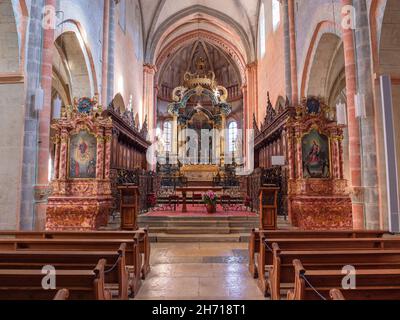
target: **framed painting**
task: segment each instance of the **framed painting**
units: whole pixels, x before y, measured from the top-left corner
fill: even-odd
[[[315,129],[303,137],[302,142],[303,168],[303,174],[305,179],[313,178],[318,179],[326,179],[330,178],[330,151],[329,138],[325,135],[321,134]]]
[[[80,132],[70,137],[69,154],[69,177],[72,179],[96,179],[97,149],[97,140],[95,136],[86,131],[80,131]]]

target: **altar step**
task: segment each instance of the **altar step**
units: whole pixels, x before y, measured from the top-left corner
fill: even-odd
[[[188,234],[177,235],[158,233],[150,233],[150,238],[151,242],[156,243],[247,243],[249,240],[249,234],[224,235],[218,234],[186,235]]]
[[[180,243],[189,242],[247,242],[252,229],[257,227],[259,223],[258,217],[165,217],[141,216],[139,219],[139,226],[149,228],[150,236],[152,242],[176,242]]]

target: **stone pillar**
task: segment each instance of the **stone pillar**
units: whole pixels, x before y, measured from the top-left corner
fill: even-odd
[[[361,120],[361,139],[362,147],[361,151],[362,171],[362,182],[364,194],[365,220],[367,229],[379,229],[381,225],[380,221],[378,177],[377,168],[377,151],[375,129],[375,118],[372,73],[371,48],[368,12],[366,0],[353,0],[357,15],[355,38],[356,38],[358,92],[365,96],[366,112],[366,118]]]
[[[363,193],[361,181],[361,155],[360,150],[361,146],[360,137],[360,128],[358,119],[356,117],[355,103],[356,85],[356,68],[355,51],[354,34],[352,29],[343,28],[343,41],[345,57],[346,88],[347,92],[348,122],[349,136],[350,168],[352,195],[353,225],[355,229],[365,229],[364,218]],[[342,6],[354,5],[352,0],[341,0]],[[343,13],[343,17],[346,17],[347,13]]]
[[[257,121],[258,119],[257,96],[257,62],[252,63],[247,65],[246,69],[247,83],[247,114],[245,113],[246,120],[247,126],[246,124],[247,129],[253,129],[253,115],[254,113]]]
[[[49,195],[49,169],[50,147],[50,128],[52,112],[52,73],[53,51],[53,46],[55,34],[55,30],[54,27],[44,28],[43,31],[42,62],[41,67],[41,85],[44,92],[44,100],[43,107],[39,114],[39,131],[38,148],[37,171],[37,178],[35,188],[35,211],[36,229],[43,229],[45,225],[46,208],[47,204],[47,198]],[[56,0],[46,0],[45,5],[56,8]]]
[[[145,64],[143,69],[144,75],[144,87],[143,98],[144,104],[143,102],[144,109],[147,115],[148,121],[148,126],[149,132],[151,139],[154,139],[155,130],[156,126],[155,120],[156,114],[156,108],[154,95],[155,81],[155,76],[157,69],[155,65]]]
[[[108,63],[108,56],[109,34],[110,12],[110,0],[104,0],[103,21],[103,38],[102,47],[103,45],[102,52],[102,85],[101,98],[101,102],[103,106],[107,106],[109,101],[107,99],[107,85]]]
[[[115,58],[115,24],[116,4],[119,0],[111,0],[110,5],[109,12],[109,24],[108,59],[107,83],[107,103],[110,103],[114,98],[114,80]]]
[[[292,97],[292,90],[291,67],[291,60],[290,37],[290,26],[288,4],[288,0],[282,0],[283,12],[283,18],[284,40],[284,45],[285,67],[285,87],[286,95],[291,101]]]
[[[245,85],[242,87],[243,99],[243,108],[244,112],[243,123],[243,137],[244,141],[243,146],[243,158],[245,158],[246,157],[248,153],[247,140],[247,129],[249,129],[248,125],[248,121],[247,121],[249,113],[250,113],[248,103],[248,94],[247,85]]]
[[[22,230],[32,230],[34,227],[35,206],[34,191],[33,189],[36,182],[37,148],[38,118],[37,113],[34,109],[34,100],[32,97],[40,82],[39,76],[41,65],[41,56],[40,54],[42,45],[40,36],[28,37],[27,45],[26,66],[26,100],[25,107],[24,130],[23,159],[21,177],[21,202],[19,228]],[[44,0],[31,1],[29,21],[27,34],[38,35],[42,34],[42,12]]]
[[[298,97],[299,93],[298,87],[297,64],[296,36],[295,17],[295,5],[294,0],[288,0],[288,9],[289,23],[290,45],[290,54],[291,74],[292,100],[291,98],[292,105],[296,106],[300,102]]]

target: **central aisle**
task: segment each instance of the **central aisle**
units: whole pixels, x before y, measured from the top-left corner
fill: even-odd
[[[152,248],[152,271],[148,279],[144,282],[137,298],[139,300],[262,300],[263,298],[258,289],[256,280],[252,279],[247,269],[248,253],[246,243],[223,243],[219,244],[203,243],[188,243],[184,244],[178,243],[171,244],[165,243],[153,243]]]

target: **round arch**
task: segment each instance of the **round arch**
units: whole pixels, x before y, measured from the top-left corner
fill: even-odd
[[[256,57],[255,52],[254,39],[249,38],[243,27],[230,17],[224,14],[201,5],[195,5],[183,10],[182,10],[162,23],[157,30],[151,30],[150,36],[146,48],[146,60],[155,63],[158,48],[163,37],[176,23],[194,14],[202,14],[211,18],[209,19],[227,24],[232,29],[239,38],[243,46],[244,50],[245,60],[249,62],[253,61]]]
[[[93,96],[98,93],[98,81],[93,56],[89,45],[87,40],[87,36],[86,32],[82,26],[80,22],[73,19],[67,19],[59,24],[58,28],[56,29],[55,38],[57,39],[64,34],[69,33],[74,33],[76,38],[79,43],[81,50],[85,63],[85,67],[88,73],[90,86],[90,94],[87,96]]]
[[[342,38],[341,27],[335,24],[334,22],[326,20],[319,23],[315,29],[311,39],[308,51],[304,60],[304,64],[303,68],[301,84],[301,89],[300,93],[303,98],[307,95],[307,91],[308,82],[310,78],[310,74],[313,60],[316,54],[318,48],[318,44],[321,42],[321,38],[323,38],[325,34],[330,34],[335,36],[340,39]]]

